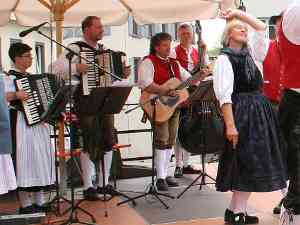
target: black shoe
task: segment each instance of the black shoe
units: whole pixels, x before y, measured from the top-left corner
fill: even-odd
[[[169,176],[167,177],[166,178],[166,182],[169,187],[178,187],[179,185],[177,181],[176,183],[176,181],[173,177]]]
[[[114,195],[114,189],[112,185],[109,184],[107,185],[103,188],[104,187],[97,187],[97,192],[98,194],[102,194],[103,195],[105,191],[105,194]]]
[[[246,214],[245,217],[245,224],[255,224],[259,223],[259,221],[258,217],[254,216],[251,216]],[[225,213],[224,220],[226,223],[232,223],[234,214],[231,210],[227,209],[226,209]]]
[[[157,190],[162,191],[168,191],[168,185],[165,179],[157,179],[156,184]]]
[[[85,200],[90,201],[95,201],[100,200],[100,199],[98,195],[97,190],[91,187],[89,188],[88,189],[83,191],[83,195]]]
[[[191,165],[189,165],[185,167],[184,166],[182,170],[183,174],[198,174],[202,171],[194,169]]]
[[[274,206],[273,213],[274,214],[280,214],[281,212],[281,207],[283,203],[283,199],[281,199],[281,200],[275,208]]]
[[[230,224],[233,225],[243,225],[247,224],[245,222],[245,214],[243,213],[236,213],[238,214],[233,214],[232,220]]]
[[[175,178],[179,178],[183,177],[183,172],[181,167],[176,167],[174,172],[174,176]]]
[[[19,208],[19,214],[31,214],[36,213],[35,207],[32,205],[30,206],[29,206],[22,208],[23,207]]]

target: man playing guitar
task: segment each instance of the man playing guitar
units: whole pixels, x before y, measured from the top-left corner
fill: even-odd
[[[174,59],[169,57],[171,48],[172,37],[167,33],[159,33],[151,38],[150,49],[150,54],[144,58],[139,67],[138,76],[138,84],[142,91],[161,96],[176,96],[178,92],[169,87],[164,85],[167,82],[172,78],[176,78],[181,81],[187,80],[191,75]],[[179,117],[179,110],[176,110],[169,119],[163,122],[155,123],[155,127],[156,133],[154,134],[155,140],[155,165],[157,173],[157,178],[156,185],[159,191],[167,191],[169,186],[171,187],[178,186],[178,184],[171,176],[167,176],[168,165],[172,154],[172,148],[175,143],[175,140],[178,127]],[[204,76],[207,72],[206,70],[201,72]]]

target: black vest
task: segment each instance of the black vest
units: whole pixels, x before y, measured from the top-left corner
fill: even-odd
[[[244,48],[238,52],[236,52],[230,48],[226,48],[221,50],[221,54],[227,55],[228,58],[231,63],[233,69],[234,77],[234,81],[233,94],[253,92],[258,92],[256,91],[262,92],[263,82],[263,80],[262,75],[251,56],[248,49]]]

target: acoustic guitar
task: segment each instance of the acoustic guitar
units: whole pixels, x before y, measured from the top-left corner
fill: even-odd
[[[156,99],[155,110],[156,111],[155,118],[155,122],[161,123],[166,121],[172,116],[178,105],[179,105],[188,99],[189,94],[186,88],[190,86],[194,81],[198,80],[202,80],[207,76],[199,72],[196,75],[192,76],[183,82],[176,78],[171,78],[161,86],[166,87],[177,91],[178,95],[174,96],[175,97],[169,96],[158,96],[157,94],[153,94],[146,91],[143,91],[140,98],[140,104],[150,120],[153,120],[153,109],[154,105],[151,102],[151,100]]]
[[[204,66],[203,59],[204,54],[203,50],[200,46],[202,30],[201,25],[199,20],[196,20],[195,27],[196,25],[196,31],[198,35],[198,42],[199,62],[198,64],[191,73],[192,76],[188,79],[186,81],[182,82],[176,78],[172,78],[170,79],[161,86],[163,86],[177,91],[178,95],[174,97],[168,96],[159,96],[155,94],[148,93],[147,91],[143,91],[140,98],[140,104],[150,120],[153,120],[153,109],[154,105],[153,105],[151,100],[156,99],[155,110],[156,111],[155,118],[155,122],[160,123],[167,121],[173,114],[176,109],[179,105],[187,100],[189,96],[189,94],[186,88],[188,87],[196,80],[202,81],[206,77],[203,73],[198,73]]]

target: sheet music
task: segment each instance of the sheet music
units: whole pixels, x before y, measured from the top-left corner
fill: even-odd
[[[114,82],[113,81],[112,87],[130,87],[137,86],[137,85],[136,83],[132,83],[132,81],[128,79],[124,79],[120,81],[118,80]]]

